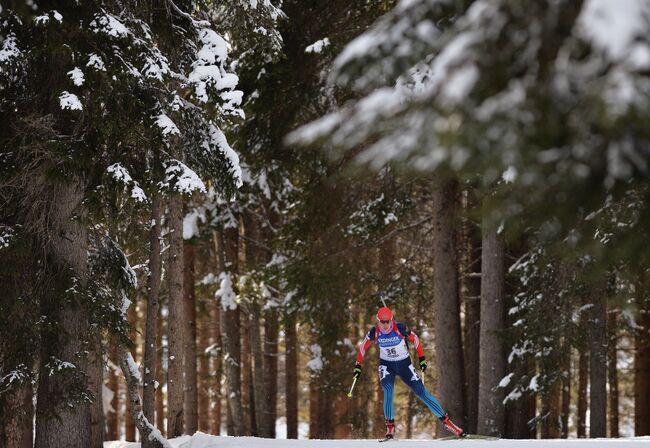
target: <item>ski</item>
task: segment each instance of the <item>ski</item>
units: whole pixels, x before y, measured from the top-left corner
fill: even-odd
[[[381,442],[398,441],[398,439],[394,438],[390,437],[392,438],[386,438],[378,440],[378,442],[383,443]]]
[[[500,439],[497,437],[480,435],[476,434],[465,434],[461,437],[453,436],[444,437],[436,440],[440,440],[444,441],[449,440],[462,440],[466,439],[471,440],[484,440],[495,441]]]

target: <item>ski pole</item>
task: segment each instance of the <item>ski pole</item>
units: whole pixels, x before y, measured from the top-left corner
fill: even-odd
[[[381,290],[378,294],[381,301],[384,307],[386,307],[387,306],[385,300],[385,293],[382,291]]]
[[[357,379],[357,377],[355,377],[353,381],[352,385],[349,392],[348,393],[347,395],[350,399],[352,396],[352,392],[355,386]]]

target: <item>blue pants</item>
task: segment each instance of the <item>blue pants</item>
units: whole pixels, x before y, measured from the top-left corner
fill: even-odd
[[[379,377],[383,391],[384,397],[384,414],[386,419],[394,419],[394,407],[393,403],[394,393],[394,384],[395,378],[398,374],[401,378],[437,417],[443,417],[445,413],[440,404],[425,388],[409,357],[399,361],[392,361],[380,360],[379,371]]]

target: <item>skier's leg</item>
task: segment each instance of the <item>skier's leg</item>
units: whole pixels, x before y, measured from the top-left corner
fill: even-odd
[[[384,404],[383,411],[384,409],[384,415],[386,420],[394,420],[394,404],[393,406],[394,388],[395,372],[391,372],[388,367],[388,366],[380,363],[378,371],[379,377],[383,392],[384,398],[383,402]]]
[[[439,419],[447,430],[459,437],[463,437],[465,433],[462,429],[453,423],[436,398],[431,395],[425,388],[423,383],[410,360],[406,359],[404,363],[399,365],[399,374],[402,379],[427,406]]]
[[[387,364],[380,362],[379,369],[379,375],[384,397],[384,411],[386,427],[386,439],[390,439],[394,438],[395,425],[394,422],[394,407],[393,403],[394,393],[394,381],[396,372]]]
[[[446,414],[438,400],[434,397],[426,390],[422,381],[410,360],[411,359],[406,359],[404,363],[400,365],[399,374],[402,379],[438,418],[443,418]]]

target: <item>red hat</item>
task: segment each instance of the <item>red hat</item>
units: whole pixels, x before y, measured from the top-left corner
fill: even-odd
[[[376,316],[378,320],[392,320],[393,318],[393,314],[391,310],[387,307],[381,307],[378,311]]]

